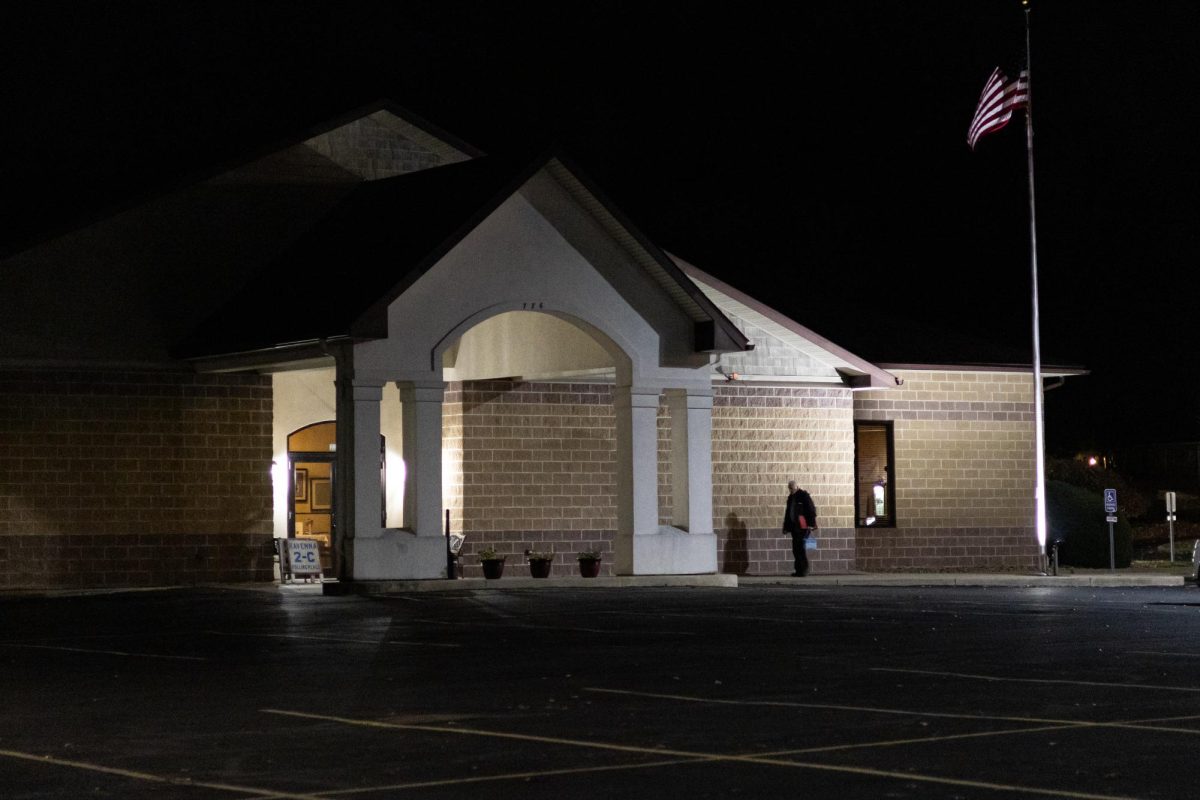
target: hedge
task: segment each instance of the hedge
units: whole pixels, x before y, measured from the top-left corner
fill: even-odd
[[[1059,550],[1060,563],[1071,566],[1105,568],[1110,566],[1108,525],[1103,509],[1103,495],[1058,481],[1047,481],[1047,511],[1050,540],[1065,539]],[[1119,515],[1119,521],[1114,525],[1115,565],[1121,568],[1128,567],[1132,559],[1132,536],[1130,526],[1124,515]]]

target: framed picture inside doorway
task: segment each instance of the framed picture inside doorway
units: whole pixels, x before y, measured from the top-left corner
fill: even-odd
[[[330,511],[332,503],[331,486],[331,481],[327,478],[312,478],[310,481],[310,501],[312,511]]]
[[[294,498],[295,502],[308,502],[309,489],[308,469],[295,468],[294,471]]]

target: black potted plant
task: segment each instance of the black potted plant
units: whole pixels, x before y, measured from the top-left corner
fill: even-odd
[[[597,550],[584,550],[579,553],[577,557],[581,576],[585,578],[593,578],[598,576],[601,562],[601,553]]]
[[[502,555],[497,554],[495,550],[491,548],[487,548],[479,551],[478,555],[483,569],[485,579],[500,579],[503,573],[506,557]]]
[[[525,552],[529,565],[531,576],[535,578],[548,578],[550,574],[555,553],[551,552],[529,550]]]

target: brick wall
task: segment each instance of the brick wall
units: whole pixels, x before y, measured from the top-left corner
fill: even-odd
[[[458,486],[450,496],[452,526],[467,535],[462,562],[467,576],[480,575],[477,552],[489,546],[509,556],[507,569],[513,574],[527,574],[523,554],[526,549],[553,550],[557,555],[552,575],[578,574],[574,556],[582,549],[597,549],[611,554],[616,525],[615,428],[611,385],[584,383],[533,383],[513,381],[469,381],[449,385],[443,417],[443,435],[451,459],[457,459],[462,478],[450,478]],[[611,556],[602,563],[602,574],[611,574]]]
[[[479,381],[449,386],[442,428],[449,458],[461,464],[461,479],[449,474],[452,526],[467,535],[463,561],[466,576],[478,574],[477,551],[488,545],[509,556],[509,569],[525,575],[524,550],[553,549],[557,555],[553,574],[575,574],[574,553],[588,547],[611,553],[616,524],[615,441],[611,386],[603,384],[567,384]],[[792,571],[791,539],[779,532],[788,479],[796,478],[812,493],[820,511],[819,550],[810,553],[814,572],[844,572],[854,567],[852,403],[848,389],[794,388],[716,387],[713,413],[714,517],[720,570],[745,574],[778,574]],[[665,401],[660,403],[658,422],[658,487],[660,524],[671,523],[670,414]],[[602,575],[611,570],[611,558],[602,566]]]
[[[1037,565],[1039,556],[1033,525],[1034,441],[1031,377],[1022,374],[985,372],[894,371],[905,383],[895,390],[856,393],[854,407],[856,420],[894,420],[896,528],[859,528],[857,568],[870,571],[914,569],[972,570],[1027,569]]]
[[[787,481],[794,478],[812,494],[820,512],[819,549],[809,552],[813,573],[904,570],[1024,569],[1036,564],[1029,490],[1032,479],[1032,413],[1027,397],[1028,379],[1022,375],[911,372],[896,391],[851,394],[847,388],[728,385],[714,387],[713,435],[714,517],[720,571],[742,574],[784,574],[792,572],[791,540],[780,531]],[[557,553],[554,574],[575,574],[574,553],[588,547],[611,553],[616,524],[615,443],[611,387],[604,384],[529,383],[494,381],[450,385],[443,430],[451,457],[461,462],[461,479],[450,477],[454,529],[466,532],[466,575],[478,574],[477,551],[487,545],[509,555],[509,574],[526,574],[523,555],[526,549],[552,549]],[[854,417],[895,422],[897,528],[854,528]],[[660,520],[670,522],[670,413],[661,403],[658,428]]]
[[[0,589],[168,585],[207,581],[246,581],[271,579],[271,391],[269,378],[240,375],[196,375],[188,373],[0,371]]]
[[[817,551],[808,551],[813,573],[844,572],[854,567],[855,551],[853,519],[853,425],[851,392],[843,388],[775,387],[728,384],[714,387],[713,434],[713,462],[714,530],[718,531],[720,571],[742,574],[788,574],[794,569],[790,538],[781,532],[788,480],[796,479],[814,498],[821,527]]]

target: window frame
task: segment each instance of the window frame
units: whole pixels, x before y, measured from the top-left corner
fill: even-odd
[[[894,420],[859,420],[855,419],[854,424],[854,518],[856,528],[898,528],[898,519],[896,501],[896,485]],[[868,524],[860,514],[862,506],[859,452],[859,429],[864,426],[883,427],[886,440],[886,462],[885,471],[888,479],[885,488],[885,501],[890,511],[886,521],[878,521]]]

